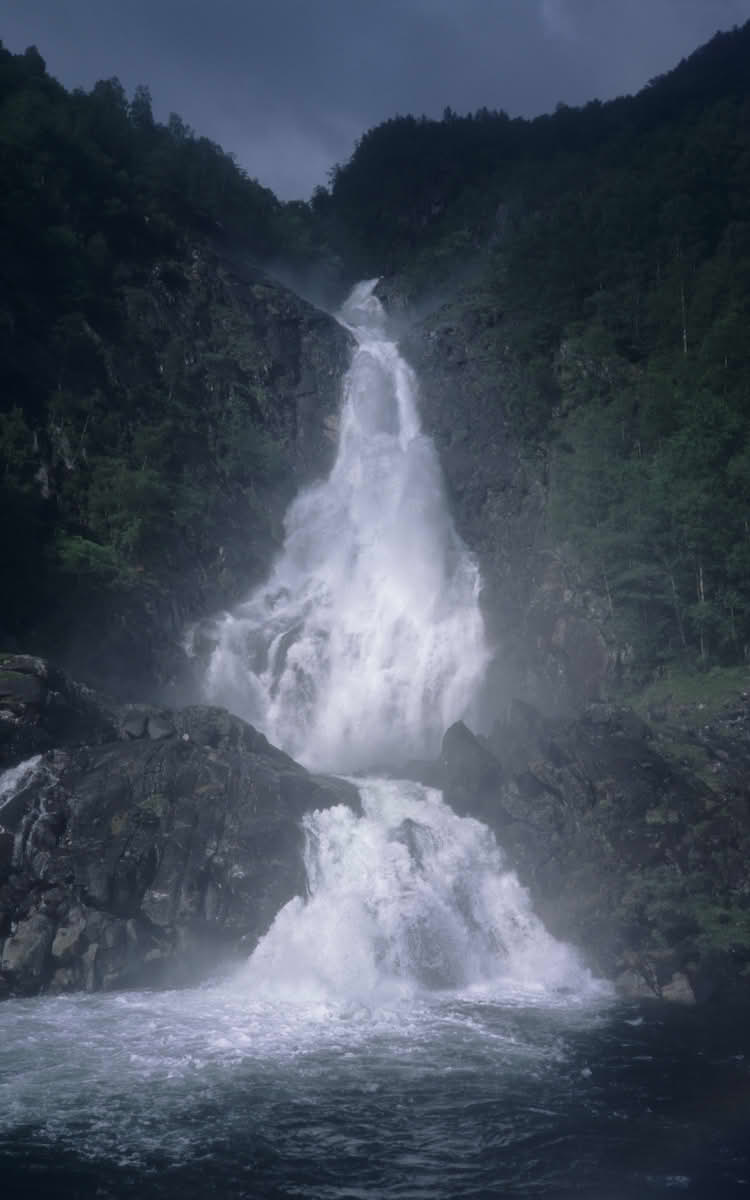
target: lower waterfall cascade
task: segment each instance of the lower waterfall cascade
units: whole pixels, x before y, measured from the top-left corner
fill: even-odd
[[[512,999],[575,994],[579,998],[606,994],[606,986],[595,980],[570,948],[552,938],[532,910],[528,896],[513,873],[505,869],[493,834],[477,820],[455,816],[436,790],[404,780],[358,779],[364,814],[359,818],[343,806],[311,814],[305,819],[308,898],[289,901],[257,948],[241,977],[250,994],[288,1001],[385,1003],[437,989]]]

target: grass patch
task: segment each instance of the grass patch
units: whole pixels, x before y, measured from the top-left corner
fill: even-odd
[[[699,946],[704,950],[718,949],[723,950],[744,949],[750,951],[750,914],[737,908],[702,902],[696,898],[692,904],[692,914],[697,922],[700,930],[697,939]]]
[[[721,782],[712,769],[712,761],[706,750],[701,746],[669,735],[665,736],[660,733],[657,740],[658,748],[665,757],[681,769],[690,771],[712,790],[721,791]]]
[[[750,668],[745,666],[725,667],[713,667],[706,671],[674,666],[667,668],[663,676],[636,693],[624,698],[640,716],[648,719],[655,709],[673,716],[679,715],[680,708],[693,710],[702,723],[719,716],[724,709],[739,702],[743,692],[750,692]]]

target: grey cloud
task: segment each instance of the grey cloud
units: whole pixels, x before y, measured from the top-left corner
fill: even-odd
[[[89,86],[99,78],[118,74],[129,91],[140,82],[149,83],[159,117],[177,110],[193,127],[233,151],[246,169],[284,197],[308,195],[334,162],[346,160],[362,131],[395,113],[439,115],[447,104],[461,113],[484,105],[527,116],[552,109],[558,101],[575,104],[632,91],[670,67],[715,31],[750,18],[750,0],[381,0],[376,4],[360,0],[68,0],[12,0],[0,23],[0,36],[13,51],[36,42],[51,69],[67,86]]]

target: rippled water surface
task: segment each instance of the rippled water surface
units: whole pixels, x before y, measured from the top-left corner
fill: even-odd
[[[741,1196],[750,1189],[750,1083],[744,1026],[701,1013],[511,992],[491,998],[468,994],[395,999],[391,1006],[249,1002],[241,978],[190,991],[13,1001],[0,1012],[0,1165],[4,1196],[221,1196],[334,1198],[536,1196],[639,1197],[675,1192],[690,1196]]]

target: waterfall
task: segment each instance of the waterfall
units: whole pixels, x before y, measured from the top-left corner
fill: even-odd
[[[447,508],[435,447],[420,429],[415,376],[388,335],[372,279],[357,285],[338,316],[358,343],[344,385],[337,457],[329,478],[299,495],[287,513],[285,545],[266,582],[233,612],[220,618],[206,680],[207,695],[260,726],[272,741],[309,766],[348,773],[437,753],[445,727],[466,713],[489,659],[478,601],[480,581],[476,561],[458,536]],[[458,818],[443,802],[439,792],[408,781],[357,779],[363,805],[362,818],[343,807],[310,814],[305,821],[308,896],[290,901],[256,949],[240,980],[251,995],[307,1002],[429,990],[508,989],[585,992],[593,983],[573,951],[548,935],[488,829],[476,820]]]
[[[349,772],[379,764],[435,754],[446,726],[465,714],[489,659],[478,601],[480,579],[476,562],[458,536],[445,503],[441,474],[434,445],[420,430],[415,376],[386,332],[384,314],[371,280],[357,285],[338,317],[358,341],[344,385],[337,457],[329,478],[299,495],[286,514],[284,547],[266,583],[217,624],[217,643],[207,671],[206,696],[260,726],[270,740],[310,767]]]
[[[313,1005],[330,1001],[370,1004],[373,999],[386,1003],[418,993],[448,991],[508,1001],[601,994],[601,989],[571,948],[551,937],[532,910],[528,895],[513,872],[508,870],[491,831],[476,820],[455,816],[436,790],[401,780],[359,779],[364,814],[360,819],[344,806],[309,814],[305,819],[308,899],[294,898],[281,911],[238,979],[240,986],[255,997]]]

